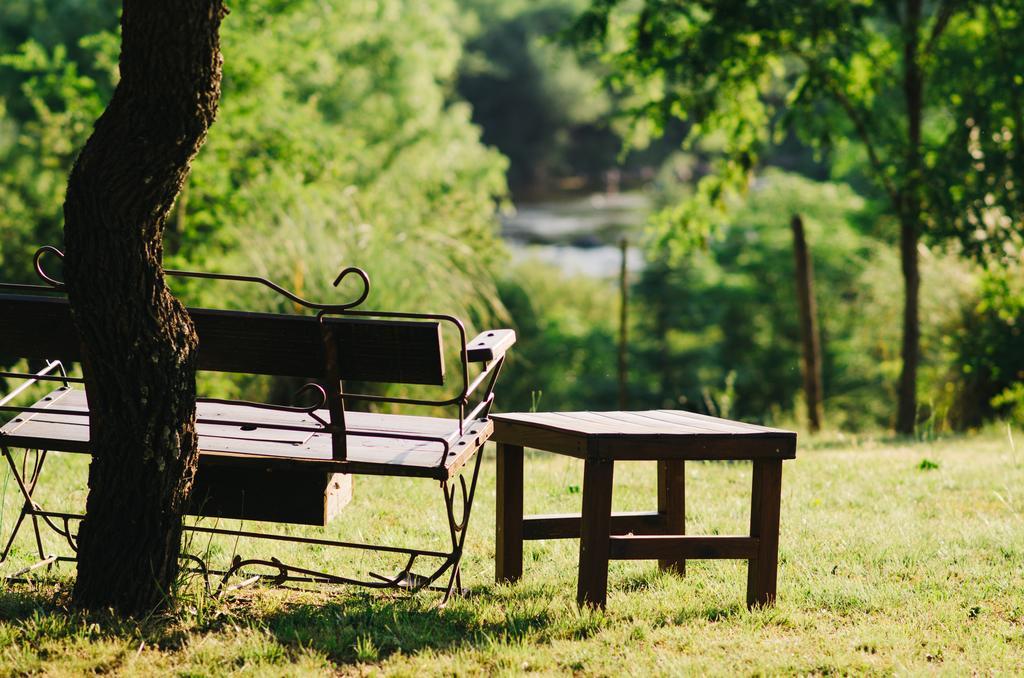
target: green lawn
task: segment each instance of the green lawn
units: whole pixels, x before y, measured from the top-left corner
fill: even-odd
[[[493,585],[494,467],[491,449],[486,458],[463,571],[472,595],[438,610],[439,594],[406,595],[336,587],[305,591],[258,589],[239,592],[225,600],[211,600],[192,585],[174,615],[139,624],[68,613],[64,608],[70,568],[34,587],[21,585],[0,590],[0,666],[5,674],[106,672],[181,675],[353,673],[437,674],[536,672],[540,673],[631,674],[1013,673],[1024,670],[1024,439],[1001,432],[915,443],[880,439],[806,439],[784,468],[779,601],[776,608],[749,612],[744,608],[745,564],[692,561],[685,579],[657,574],[655,563],[613,563],[607,613],[579,612],[575,607],[576,541],[527,543],[524,581],[514,586]],[[421,528],[426,516],[440,517],[440,492],[433,482],[357,478],[356,500],[327,531],[345,539],[443,538],[443,531]],[[742,533],[746,528],[750,468],[747,464],[692,463],[687,466],[689,530],[693,533]],[[569,460],[537,453],[527,459],[527,512],[578,511],[581,467]],[[83,498],[84,458],[54,457],[43,474],[43,504],[70,506]],[[619,464],[614,504],[621,510],[653,509],[653,464]],[[317,549],[276,552],[288,561],[391,572],[396,563],[367,559],[347,561]],[[195,544],[228,560],[232,553],[264,555],[250,543]],[[17,503],[12,480],[5,483],[3,527],[9,529]],[[31,560],[32,544],[26,533],[5,573]]]

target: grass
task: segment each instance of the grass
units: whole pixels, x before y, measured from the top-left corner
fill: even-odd
[[[464,569],[471,595],[438,610],[439,594],[406,595],[341,587],[304,590],[245,589],[224,600],[212,600],[192,584],[173,613],[141,622],[70,612],[65,607],[71,572],[66,568],[36,584],[0,588],[0,672],[7,674],[243,675],[520,673],[657,674],[1015,673],[1024,665],[1024,444],[1001,432],[920,442],[830,437],[802,440],[798,460],[785,463],[778,605],[749,613],[743,606],[745,565],[732,562],[690,562],[686,579],[658,574],[653,563],[612,563],[608,612],[578,611],[574,605],[576,541],[528,542],[524,581],[514,586],[493,585],[494,460],[485,459]],[[428,504],[440,519],[440,493],[433,482],[357,478],[355,502],[327,530],[343,538],[442,540],[445,532],[422,528]],[[687,465],[688,525],[691,533],[742,533],[746,527],[750,469],[746,464],[692,463]],[[527,509],[538,512],[577,510],[580,500],[580,466],[571,460],[536,453],[526,461]],[[65,454],[48,460],[40,495],[44,504],[70,506],[83,499],[84,459]],[[617,466],[615,509],[640,510],[653,507],[653,465],[638,463]],[[370,558],[343,559],[321,550],[281,548],[275,552],[286,561],[392,572],[398,565]],[[245,555],[263,554],[249,543],[194,543],[225,561],[236,551]],[[24,534],[6,572],[32,560],[32,542]],[[2,525],[8,530],[18,503],[7,481]]]

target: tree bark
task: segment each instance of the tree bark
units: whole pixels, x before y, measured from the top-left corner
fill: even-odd
[[[222,0],[124,0],[122,17],[121,80],[70,174],[65,204],[65,275],[71,308],[83,349],[83,366],[90,409],[92,457],[86,513],[78,537],[78,573],[73,595],[75,605],[91,609],[113,609],[125,614],[143,614],[167,604],[177,577],[183,511],[198,460],[195,420],[196,334],[187,313],[166,287],[162,266],[162,235],[168,215],[216,113],[220,94],[221,66],[219,26],[227,11]]]
[[[917,247],[921,230],[921,183],[922,179],[921,130],[923,103],[923,76],[919,61],[919,46],[922,6],[922,0],[907,0],[904,30],[904,72],[903,85],[908,124],[908,144],[902,188],[899,195],[900,241],[901,264],[905,287],[905,300],[903,321],[902,364],[898,396],[897,433],[914,434],[917,416],[917,373],[919,357],[919,295],[920,279]]]
[[[628,410],[629,399],[628,380],[628,294],[629,290],[628,281],[628,241],[624,236],[620,242],[621,259],[620,274],[620,307],[618,349],[618,406],[620,410]]]
[[[917,419],[917,373],[919,358],[920,329],[919,324],[919,297],[920,279],[917,249],[920,229],[919,220],[904,214],[901,218],[900,252],[905,291],[905,299],[903,319],[903,335],[901,352],[902,364],[898,395],[897,432],[909,435],[914,433]]]
[[[791,226],[793,231],[797,294],[800,317],[802,347],[803,351],[803,377],[809,427],[812,432],[820,431],[824,417],[822,401],[823,394],[820,338],[818,326],[816,300],[814,295],[813,272],[813,264],[808,251],[802,220],[799,214],[793,214],[791,221]]]

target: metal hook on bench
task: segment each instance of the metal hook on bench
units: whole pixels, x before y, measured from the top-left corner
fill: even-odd
[[[365,271],[357,267],[345,267],[338,275],[332,283],[334,287],[338,287],[342,280],[350,274],[354,274],[358,276],[363,284],[363,293],[354,301],[341,307],[345,309],[359,306],[368,296],[370,289],[370,281],[368,276]]]
[[[319,401],[305,408],[307,414],[316,421],[326,428],[329,424],[315,412],[319,409],[327,407],[328,396],[326,391],[320,384],[311,382],[305,384],[296,391],[294,395],[296,398],[301,394],[308,391],[316,393],[319,397]]]
[[[66,289],[64,283],[48,275],[45,271],[42,266],[41,260],[44,254],[49,253],[56,254],[62,261],[65,254],[54,246],[47,245],[39,248],[35,253],[33,257],[33,266],[38,276],[48,285],[55,289],[60,290]]]

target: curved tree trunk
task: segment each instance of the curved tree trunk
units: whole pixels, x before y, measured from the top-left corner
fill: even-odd
[[[65,204],[65,276],[73,315],[82,342],[93,451],[86,516],[80,527],[78,575],[73,598],[77,606],[132,614],[145,613],[166,603],[177,574],[182,515],[198,459],[194,419],[196,336],[188,315],[166,287],[162,267],[162,233],[168,215],[216,113],[220,92],[219,25],[227,11],[222,0],[124,0],[122,18],[121,82],[71,171]]]

